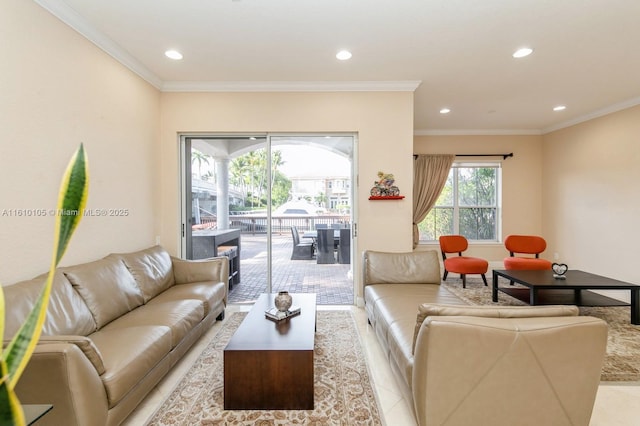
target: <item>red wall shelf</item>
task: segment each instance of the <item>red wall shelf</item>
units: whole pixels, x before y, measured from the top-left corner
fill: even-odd
[[[369,200],[399,200],[405,198],[405,196],[400,195],[398,196],[371,196],[370,195]]]

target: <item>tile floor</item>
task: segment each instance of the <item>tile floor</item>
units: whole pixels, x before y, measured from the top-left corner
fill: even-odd
[[[388,426],[416,426],[409,405],[402,395],[391,372],[386,359],[376,339],[374,330],[368,325],[364,309],[351,306],[318,306],[318,310],[339,309],[350,309],[354,314],[360,333],[365,355],[369,366],[372,381],[377,394],[381,410]],[[632,383],[602,383],[597,395],[590,426],[634,426],[640,424],[640,382]],[[216,323],[208,333],[203,336],[167,376],[148,396],[139,407],[122,425],[126,426],[143,426],[163,401],[171,392],[220,327],[222,323]],[[234,312],[249,310],[250,305],[230,305],[227,310],[228,315]]]

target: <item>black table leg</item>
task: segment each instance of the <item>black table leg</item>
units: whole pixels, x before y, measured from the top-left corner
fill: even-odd
[[[538,299],[538,292],[536,288],[532,286],[531,288],[530,286],[530,305],[533,306],[537,305]]]
[[[631,289],[631,323],[635,325],[640,325],[640,289]]]
[[[495,270],[493,270],[492,273],[492,301],[494,302],[498,302],[498,278],[497,274]]]
[[[582,304],[582,293],[581,289],[574,289],[574,297],[575,303],[576,305],[581,306]]]

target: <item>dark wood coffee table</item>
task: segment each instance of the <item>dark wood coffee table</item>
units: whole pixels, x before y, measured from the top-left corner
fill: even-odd
[[[551,305],[555,304],[585,306],[631,306],[631,324],[640,325],[640,285],[624,282],[578,270],[569,270],[565,275],[566,279],[555,279],[551,270],[493,270],[492,295],[493,302],[498,302],[498,290],[531,305]],[[629,290],[631,294],[631,304],[622,301],[598,294],[587,290]],[[528,287],[524,289],[511,286],[505,287],[498,287],[498,276]]]
[[[276,294],[262,294],[229,342],[224,350],[224,409],[312,410],[314,406],[314,344],[316,321],[316,294],[293,293],[293,305],[301,308],[301,314],[276,322],[265,318],[265,311],[274,306],[273,300]]]

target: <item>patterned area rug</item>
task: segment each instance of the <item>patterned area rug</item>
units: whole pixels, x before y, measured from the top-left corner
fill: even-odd
[[[630,325],[630,307],[580,307],[580,315],[594,316],[605,320],[609,326],[607,352],[601,377],[601,381],[640,381],[640,326]],[[489,286],[485,288],[480,277],[467,278],[466,289],[462,289],[462,280],[450,276],[443,284],[446,288],[471,305],[493,305],[491,294],[491,280],[488,276]],[[500,291],[498,299],[498,305],[526,305],[525,303]],[[506,280],[499,285],[508,285]],[[515,287],[521,287],[517,283]]]
[[[229,316],[218,333],[147,425],[263,425],[382,425],[375,394],[372,387],[354,318],[350,311],[318,311],[314,356],[315,386],[315,410],[224,410],[223,377],[223,349],[244,318],[246,313],[236,313]]]

